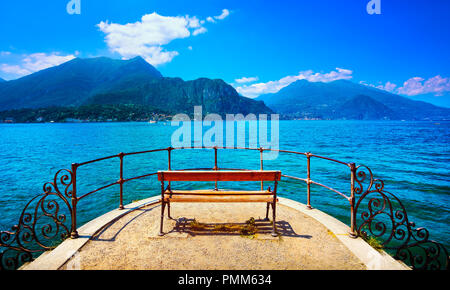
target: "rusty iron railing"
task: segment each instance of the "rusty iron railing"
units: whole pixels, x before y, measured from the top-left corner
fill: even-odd
[[[54,248],[65,239],[69,237],[74,239],[78,238],[77,225],[77,205],[79,201],[95,193],[115,185],[119,185],[119,209],[123,209],[123,185],[128,182],[156,175],[158,171],[125,179],[123,165],[125,156],[168,151],[168,170],[172,169],[172,151],[186,149],[214,149],[214,166],[210,168],[193,168],[176,170],[251,170],[240,168],[219,168],[218,163],[218,150],[232,149],[241,150],[252,150],[260,152],[260,170],[263,170],[263,151],[275,151],[286,154],[302,155],[306,157],[307,177],[303,178],[282,174],[283,178],[304,182],[307,189],[307,208],[312,210],[311,199],[311,184],[322,187],[338,194],[349,202],[350,216],[350,226],[349,235],[354,238],[361,237],[365,239],[373,239],[396,258],[404,262],[414,269],[449,269],[449,256],[447,250],[442,244],[429,239],[429,232],[424,228],[414,228],[415,224],[408,220],[406,210],[400,200],[392,194],[384,190],[384,184],[382,180],[375,179],[371,171],[367,166],[344,162],[315,154],[284,150],[259,148],[225,147],[198,147],[176,148],[167,148],[119,154],[100,158],[82,163],[72,163],[71,170],[65,169],[59,170],[55,175],[52,182],[45,183],[41,194],[36,196],[27,203],[21,214],[17,225],[13,226],[11,231],[0,231],[0,270],[17,269],[25,263],[33,260],[40,253]],[[77,190],[77,171],[80,167],[101,161],[116,158],[120,161],[119,179],[112,183],[108,184],[79,196]],[[311,158],[317,158],[344,165],[350,169],[350,192],[349,196],[333,188],[315,181],[311,179]],[[219,186],[215,181],[215,191]],[[360,211],[360,220],[356,220]],[[66,219],[70,215],[70,224]],[[263,189],[263,181],[260,188]]]

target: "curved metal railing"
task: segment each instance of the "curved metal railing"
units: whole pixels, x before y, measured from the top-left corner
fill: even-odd
[[[377,245],[389,251],[395,258],[403,261],[414,269],[449,269],[449,259],[447,249],[441,244],[429,239],[429,232],[424,228],[414,229],[415,224],[409,221],[405,208],[399,199],[385,190],[383,181],[374,178],[372,172],[367,166],[344,162],[315,154],[284,150],[259,148],[231,147],[186,147],[174,148],[167,148],[127,153],[121,153],[80,163],[73,163],[70,170],[66,169],[59,170],[55,175],[53,181],[44,184],[43,193],[35,197],[28,202],[20,215],[18,224],[12,227],[12,231],[0,231],[0,247],[4,249],[0,254],[0,269],[16,269],[25,263],[31,261],[40,253],[54,248],[67,237],[77,238],[77,205],[79,201],[95,193],[116,185],[120,187],[119,200],[119,209],[123,209],[123,185],[128,182],[156,175],[157,171],[129,178],[124,179],[124,157],[129,156],[157,152],[167,152],[168,171],[172,168],[172,151],[187,149],[208,149],[214,151],[214,166],[210,168],[185,168],[176,170],[251,170],[247,168],[222,168],[218,166],[218,150],[252,150],[260,152],[260,170],[264,168],[263,152],[268,151],[275,151],[286,154],[301,155],[306,156],[306,178],[282,174],[283,178],[306,183],[307,207],[311,210],[311,184],[322,187],[339,195],[349,202],[350,228],[349,235],[355,238],[359,236],[367,240],[376,239]],[[116,158],[120,160],[120,171],[118,180],[81,195],[77,191],[77,170],[85,165]],[[347,166],[349,170],[350,190],[349,196],[331,187],[315,181],[311,180],[311,158],[316,158]],[[360,210],[360,220],[356,219]],[[70,215],[70,224],[67,220]]]

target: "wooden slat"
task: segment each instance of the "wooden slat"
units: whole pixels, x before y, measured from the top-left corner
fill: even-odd
[[[247,195],[249,196],[229,195],[201,196],[196,195],[174,195],[171,197],[166,197],[163,199],[167,202],[273,202],[273,196],[265,195]]]
[[[184,195],[273,195],[273,193],[268,191],[248,191],[226,190],[217,190],[219,191],[211,190],[167,190],[166,189],[165,194]]]
[[[275,181],[275,180],[279,181],[281,177],[281,171],[276,171],[259,170],[255,171],[158,171],[158,180],[171,181]]]

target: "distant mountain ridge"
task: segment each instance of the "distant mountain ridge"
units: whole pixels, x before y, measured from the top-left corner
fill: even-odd
[[[268,114],[275,112],[280,114],[282,119],[308,118],[323,119],[394,120],[450,120],[450,109],[438,107],[422,101],[416,101],[378,89],[344,80],[339,80],[327,83],[298,80],[274,94],[262,95],[255,99],[243,97],[230,85],[219,79],[200,78],[195,80],[185,81],[180,78],[165,77],[142,58],[138,57],[128,60],[117,60],[103,57],[85,59],[77,58],[57,66],[40,71],[16,80],[0,81],[0,111],[26,108],[73,107],[96,105],[137,105],[123,108],[126,112],[136,108],[150,108],[170,114],[179,113],[192,114],[194,106],[202,106],[204,113],[231,114],[243,113]]]
[[[1,82],[5,82],[7,81],[1,78],[0,79],[0,84]]]
[[[264,101],[266,105],[281,115],[285,118],[309,118],[332,119],[349,119],[378,120],[382,119],[393,120],[427,120],[431,119],[442,120],[450,120],[450,109],[435,106],[426,102],[416,101],[378,89],[355,83],[345,80],[339,80],[327,83],[321,82],[310,82],[306,80],[298,80],[276,93],[263,95],[259,96],[256,100]]]
[[[128,60],[116,60],[104,57],[84,59],[77,58],[55,67],[49,68],[19,79],[0,84],[0,111],[25,108],[44,108],[52,106],[79,106],[89,104],[135,104],[149,106],[168,112],[177,113],[185,113],[192,112],[195,105],[202,105],[205,112],[222,114],[229,113],[272,113],[272,111],[261,102],[240,96],[235,89],[221,80],[201,79],[186,82],[178,78],[166,78],[151,65],[142,58],[138,57]]]

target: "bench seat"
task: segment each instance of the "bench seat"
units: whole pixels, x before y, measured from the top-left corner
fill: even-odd
[[[267,191],[269,190],[261,191],[249,191],[227,190],[222,189],[214,190],[209,189],[202,190],[204,189],[196,190],[175,190],[165,189],[167,190],[163,193],[166,194],[170,194],[174,195],[178,194],[197,195],[251,195],[273,195],[273,192]]]

